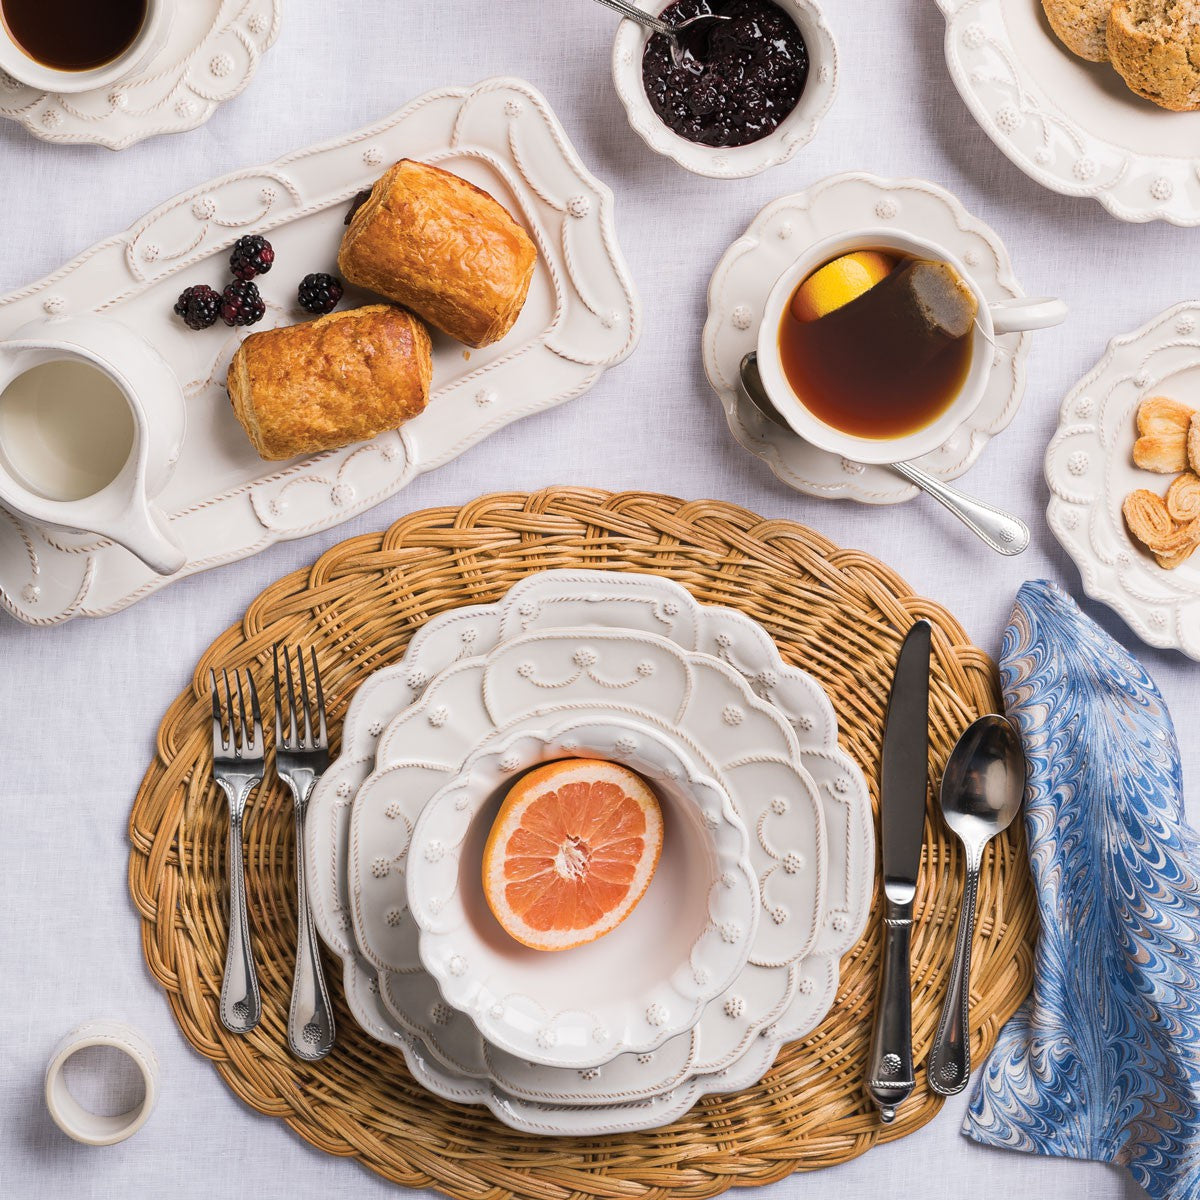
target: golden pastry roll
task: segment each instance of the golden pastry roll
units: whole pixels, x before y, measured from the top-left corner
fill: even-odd
[[[431,343],[427,328],[411,313],[383,304],[327,314],[312,322],[252,334],[243,341],[230,366],[227,385],[234,412],[260,456],[266,460],[282,460],[367,440],[420,414],[427,405],[432,372]]]
[[[482,347],[502,339],[516,322],[527,297],[537,259],[536,247],[525,231],[490,194],[448,171],[411,160],[401,160],[382,176],[352,218],[337,259],[345,279],[408,308],[435,327],[468,346]]]

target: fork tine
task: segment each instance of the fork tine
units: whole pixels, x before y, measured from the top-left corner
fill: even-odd
[[[253,740],[252,749],[256,755],[261,755],[263,750],[263,736],[261,714],[257,692],[252,672],[248,667],[246,671],[247,689],[249,693],[253,726],[252,732]]]
[[[223,729],[221,709],[218,692],[218,686],[215,671],[210,668],[209,672],[213,727],[213,749],[214,757],[225,750],[226,746]]]
[[[288,745],[294,748],[297,738],[296,707],[297,703],[295,687],[290,654],[285,646],[284,658],[288,688],[289,708],[289,726]]]
[[[317,659],[314,648],[310,647],[310,653],[315,686],[318,723],[318,748],[324,750],[327,746],[327,732],[326,725],[325,704]]]
[[[251,752],[250,745],[252,737],[246,711],[242,682],[242,672],[235,670],[234,678],[240,721],[240,732],[237,747],[237,753],[238,757]]]
[[[286,746],[283,739],[281,720],[281,716],[283,704],[281,690],[281,680],[279,660],[279,644],[275,643],[273,647],[273,659],[275,706],[275,740],[277,748],[281,746]]]
[[[226,746],[226,751],[231,750],[236,754],[237,742],[237,737],[232,693],[227,669],[223,669],[222,674],[224,683],[225,701],[225,712],[227,716],[229,736]]]
[[[304,725],[304,744],[306,748],[311,748],[313,743],[313,728],[310,713],[310,700],[303,652],[302,648],[297,648],[297,655],[298,668]]]

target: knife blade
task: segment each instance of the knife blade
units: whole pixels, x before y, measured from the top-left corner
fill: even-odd
[[[881,771],[881,863],[885,903],[883,963],[867,1085],[885,1123],[893,1122],[898,1106],[909,1097],[915,1085],[912,1060],[910,940],[913,909],[923,840],[928,776],[929,680],[932,630],[928,621],[920,620],[911,627],[902,646],[891,687],[884,732]]]

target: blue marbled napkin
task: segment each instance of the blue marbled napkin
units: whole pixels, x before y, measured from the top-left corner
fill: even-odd
[[[978,1142],[1027,1152],[1124,1164],[1154,1200],[1200,1197],[1200,839],[1185,823],[1179,755],[1173,725],[1160,693],[1142,666],[1053,584],[1038,581],[1022,586],[1004,642],[1001,670],[1006,706],[1022,735],[1029,769],[1024,816],[1040,920],[1033,994],[1003,1029],[979,1081],[963,1131]]]

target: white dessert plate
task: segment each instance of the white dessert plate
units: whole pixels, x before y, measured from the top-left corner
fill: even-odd
[[[1127,494],[1142,487],[1162,495],[1174,477],[1138,469],[1132,459],[1138,405],[1142,400],[1160,393],[1200,410],[1200,303],[1190,302],[1168,309],[1137,331],[1114,339],[1095,368],[1078,383],[1061,405],[1059,423],[1045,456],[1045,474],[1051,493],[1047,516],[1051,529],[1078,566],[1086,594],[1112,607],[1141,639],[1154,647],[1175,649],[1200,660],[1200,555],[1174,569],[1165,571],[1129,534],[1121,510]]]
[[[374,773],[361,785],[352,807],[347,873],[356,942],[378,973],[385,1007],[450,1068],[470,1075],[485,1071],[484,1044],[469,1023],[443,1020],[416,1003],[409,977],[425,972],[417,951],[415,923],[406,903],[407,851],[412,828],[432,796],[458,773],[471,753],[525,721],[527,730],[544,727],[546,720],[586,709],[594,728],[596,713],[647,724],[679,743],[729,794],[739,819],[756,832],[749,851],[762,913],[749,954],[750,965],[768,970],[771,996],[782,992],[794,963],[838,936],[822,921],[828,855],[820,797],[800,758],[795,736],[777,709],[754,696],[744,678],[719,660],[647,633],[594,629],[538,632],[500,644],[489,656],[457,663],[435,677],[418,702],[395,718],[379,740]],[[735,1061],[766,1019],[759,1003],[731,1016],[717,999],[707,1006],[698,1026],[701,1054],[696,1071],[718,1071]],[[653,922],[660,938],[676,915],[665,879],[638,923]],[[676,860],[668,866],[677,881],[684,872]],[[734,986],[742,992],[748,985],[745,971]],[[514,1075],[528,1065],[513,1059]],[[608,1049],[607,1035],[596,1048]]]
[[[128,552],[92,536],[51,531],[0,510],[0,605],[29,624],[45,624],[115,612],[173,580],[256,553],[272,544],[338,525],[392,495],[419,474],[440,465],[510,422],[579,395],[635,347],[640,309],[613,233],[611,192],[585,169],[547,103],[530,85],[514,79],[492,79],[473,87],[429,93],[376,125],[257,169],[239,172],[171,200],[125,233],[93,248],[52,276],[0,300],[0,340],[39,316],[99,311],[133,325],[154,344],[187,385],[188,426],[176,472],[156,502],[169,514],[171,530],[188,554],[187,566],[170,578],[156,576]],[[514,330],[497,345],[472,352],[442,336],[435,337],[433,393],[427,411],[397,430],[361,444],[284,464],[261,461],[233,416],[224,385],[228,365],[246,330],[188,330],[171,309],[187,284],[228,280],[228,249],[240,235],[266,233],[278,253],[272,272],[260,279],[269,314],[261,328],[300,320],[295,288],[307,272],[333,269],[350,201],[395,161],[406,156],[437,163],[491,191],[530,231],[541,255],[527,304]]]
[[[937,0],[946,17],[945,55],[953,82],[977,121],[1002,152],[1029,176],[1049,189],[1069,196],[1092,196],[1119,219],[1140,222],[1158,219],[1189,226],[1200,223],[1200,113],[1171,113],[1132,93],[1109,63],[1090,63],[1072,54],[1056,37],[1045,18],[1040,0]]]
[[[465,1079],[434,1060],[421,1040],[401,1030],[381,1002],[376,974],[353,940],[346,872],[350,808],[359,786],[374,767],[376,742],[391,717],[414,701],[436,673],[459,658],[495,647],[504,628],[510,632],[584,623],[655,630],[689,649],[706,649],[733,665],[760,694],[779,707],[797,735],[804,765],[816,780],[831,852],[826,887],[827,946],[796,964],[792,1002],[782,993],[762,1005],[786,1018],[778,1022],[782,1041],[801,1036],[817,1024],[836,994],[838,959],[859,937],[869,911],[874,854],[870,803],[862,773],[838,747],[836,721],[826,696],[810,676],[783,663],[771,639],[758,625],[732,610],[699,605],[683,588],[660,578],[612,572],[554,571],[531,576],[514,587],[500,604],[454,610],[431,620],[415,635],[405,660],[372,676],[357,692],[343,727],[342,754],[319,785],[311,803],[308,830],[314,910],[322,936],[343,960],[345,993],[358,1022],[380,1040],[402,1049],[414,1074],[439,1095],[462,1102],[485,1104],[508,1124],[537,1133],[590,1133],[654,1127],[686,1110],[700,1094],[745,1086],[769,1067],[778,1046],[760,1037],[735,1065],[699,1084],[685,1073],[695,1051],[669,1044],[657,1053],[655,1077],[672,1095],[658,1100],[635,1087],[632,1098],[625,1072],[647,1064],[618,1061],[593,1078],[581,1072],[572,1093],[554,1075],[525,1082],[508,1074],[504,1063],[489,1062],[487,1081]],[[407,986],[426,990],[415,1002],[437,1022],[453,1017],[427,975],[407,976]],[[729,996],[729,1021],[746,1016],[747,995]],[[575,1108],[610,1096],[626,1107],[598,1110]],[[755,969],[755,997],[766,994],[767,969]],[[786,831],[789,815],[785,803],[768,814]],[[776,874],[787,872],[786,854],[777,851]],[[605,1094],[600,1080],[612,1079],[618,1087]],[[548,1090],[558,1098],[546,1105]]]
[[[742,395],[737,375],[742,356],[756,349],[764,307],[776,280],[814,243],[866,228],[890,228],[942,246],[965,265],[987,300],[1021,296],[1004,243],[990,227],[969,214],[959,201],[939,186],[919,180],[886,180],[859,172],[830,177],[805,191],[778,199],[763,209],[721,259],[710,282],[702,352],[708,378],[719,398],[732,434],[743,447],[764,461],[784,483],[806,494],[827,498],[847,498],[873,504],[891,504],[911,499],[918,491],[886,467],[860,464],[813,447],[760,415]],[[915,461],[941,480],[957,478],[972,466],[990,439],[1012,422],[1024,393],[1029,337],[1016,334],[996,338],[994,364],[982,402],[941,447]]]
[[[703,773],[676,741],[639,722],[599,719],[593,724],[567,722],[567,734],[530,729],[490,742],[468,760],[459,776],[428,801],[415,823],[406,857],[407,904],[419,931],[419,958],[447,1002],[471,1019],[487,1043],[510,1054],[543,1065],[583,1069],[602,1066],[620,1054],[647,1054],[696,1025],[707,1003],[731,986],[747,961],[758,922],[758,881],[750,867],[746,828],[720,783]],[[550,953],[523,945],[501,928],[485,897],[482,878],[483,848],[503,796],[525,770],[557,759],[598,757],[629,767],[651,786],[659,800],[664,826],[661,858],[639,903],[619,926],[590,944]]]
[[[263,53],[273,45],[279,33],[282,0],[173,0],[170,30],[162,47],[132,74],[107,87],[77,94],[51,94],[23,84],[0,71],[0,116],[16,121],[37,138],[50,142],[99,145],[117,151],[155,135],[188,131],[208,121],[219,105],[238,96],[247,87]]]

